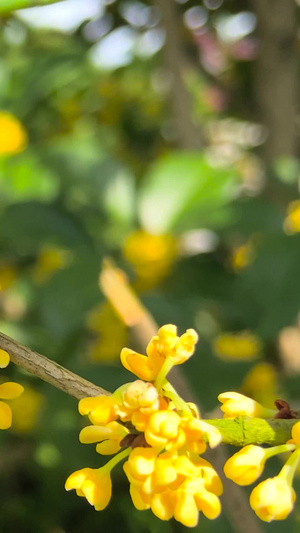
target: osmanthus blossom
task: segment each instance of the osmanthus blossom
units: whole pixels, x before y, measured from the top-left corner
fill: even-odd
[[[10,428],[12,424],[12,412],[11,407],[7,403],[1,400],[10,400],[14,399],[18,397],[23,393],[24,389],[20,384],[13,382],[6,382],[1,384],[0,385],[0,429],[4,430]],[[0,368],[6,368],[10,361],[10,357],[8,353],[4,350],[0,349]]]
[[[139,510],[151,509],[156,516],[163,520],[168,520],[173,517],[186,526],[193,527],[198,523],[199,511],[212,520],[220,514],[221,508],[219,497],[223,490],[220,478],[210,463],[201,457],[208,445],[215,448],[221,441],[221,435],[218,429],[200,419],[196,406],[185,402],[166,379],[168,373],[174,365],[183,363],[193,354],[198,337],[196,332],[190,329],[179,338],[175,325],[165,325],[158,331],[158,335],[152,338],[146,350],[146,356],[125,348],[121,351],[121,361],[126,368],[136,374],[139,379],[121,386],[110,396],[102,396],[82,399],[79,403],[79,413],[88,416],[92,424],[83,429],[80,434],[80,441],[84,443],[97,443],[96,451],[102,455],[117,454],[105,466],[98,469],[85,468],[70,475],[66,483],[66,490],[75,489],[79,496],[84,496],[96,510],[101,510],[108,504],[111,496],[110,470],[119,462],[125,458],[124,471],[130,484],[130,492],[133,504]]]
[[[202,457],[208,445],[212,448],[220,444],[222,437],[219,429],[201,418],[195,405],[184,401],[177,393],[167,379],[167,375],[173,366],[184,362],[193,354],[198,336],[191,328],[179,338],[175,325],[166,325],[159,329],[158,335],[152,338],[144,356],[126,348],[121,351],[121,360],[124,366],[139,378],[135,381],[122,385],[110,396],[102,396],[81,399],[79,403],[79,413],[88,416],[91,423],[80,432],[81,443],[96,443],[96,451],[102,455],[112,455],[111,459],[99,469],[84,468],[71,474],[66,482],[66,490],[75,489],[78,495],[85,498],[97,510],[103,510],[110,502],[112,488],[110,473],[114,466],[126,458],[123,468],[129,482],[129,490],[133,504],[139,510],[150,509],[161,520],[175,519],[187,527],[197,526],[200,511],[209,519],[216,519],[221,511],[220,497],[223,489],[221,480],[211,464]],[[261,476],[267,459],[278,454],[290,452],[289,457],[278,475],[263,481],[256,486],[250,495],[250,505],[259,518],[267,522],[285,519],[294,507],[295,495],[292,485],[294,475],[300,462],[300,421],[293,426],[292,439],[285,444],[266,448],[251,444],[245,447],[229,458],[224,467],[225,475],[239,485],[247,485],[254,482]],[[277,414],[276,410],[268,409],[252,399],[236,392],[224,392],[218,396],[225,418],[248,417],[271,418]]]

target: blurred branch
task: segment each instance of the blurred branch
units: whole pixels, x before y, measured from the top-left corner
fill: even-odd
[[[253,5],[257,18],[258,34],[260,38],[256,66],[256,81],[255,86],[257,101],[260,110],[261,120],[268,130],[268,137],[263,147],[266,163],[270,164],[280,156],[296,156],[296,126],[295,122],[297,103],[298,84],[297,75],[297,21],[295,0],[253,0]]]
[[[180,32],[179,19],[177,11],[178,7],[173,0],[156,0],[156,4],[161,13],[163,26],[164,25],[166,36],[164,48],[165,52],[165,61],[170,79],[170,96],[173,113],[174,125],[179,147],[183,149],[194,150],[200,150],[204,143],[203,134],[199,127],[195,125],[192,119],[192,107],[191,96],[185,84],[182,73],[183,68],[182,47],[182,43],[180,37]]]
[[[46,5],[56,3],[61,1],[63,0],[0,0],[0,15],[9,13],[16,10],[26,8]]]
[[[16,341],[0,332],[0,348],[8,352],[12,362],[18,365],[27,371],[70,395],[78,399],[90,396],[105,395],[109,395],[109,393],[100,387],[98,387],[90,382],[66,369],[58,364],[20,344]]]

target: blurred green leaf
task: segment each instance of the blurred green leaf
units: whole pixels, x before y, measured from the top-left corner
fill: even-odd
[[[213,168],[207,161],[204,155],[192,152],[178,152],[168,154],[154,164],[142,182],[138,196],[138,209],[141,222],[144,228],[151,232],[164,233],[172,230],[179,231],[196,228],[200,226],[211,227],[219,219],[227,220],[224,211],[220,218],[216,211],[231,201],[236,193],[236,174],[231,170],[227,169]]]
[[[34,153],[28,151],[16,157],[5,160],[0,159],[0,186],[2,193],[2,200],[7,199],[9,203],[30,200],[43,200],[48,201],[52,200],[57,196],[59,189],[59,180],[55,174],[40,163]]]
[[[20,253],[35,253],[43,244],[48,243],[60,245],[68,247],[79,247],[83,245],[89,245],[89,239],[82,228],[79,222],[69,213],[64,212],[61,208],[53,205],[49,205],[36,202],[28,202],[24,203],[17,203],[7,208],[0,217],[0,241],[6,244],[8,248],[12,247]]]

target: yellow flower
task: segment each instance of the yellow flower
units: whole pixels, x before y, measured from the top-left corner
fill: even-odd
[[[206,490],[204,480],[200,478],[195,478],[191,479],[186,479],[179,488],[176,493],[176,503],[174,511],[174,518],[187,527],[193,527],[197,525],[199,516],[198,512],[202,511],[205,516],[210,519],[214,519],[218,517],[221,511],[221,506],[219,498],[213,493]]]
[[[154,514],[163,520],[168,520],[173,517],[185,525],[191,527],[197,524],[199,511],[203,511],[208,518],[216,518],[220,511],[220,503],[218,497],[222,492],[222,483],[214,470],[208,462],[199,458],[193,462],[185,455],[178,455],[171,452],[165,452],[159,456],[153,448],[136,448],[130,454],[128,460],[124,465],[124,470],[131,484],[130,491],[133,503],[137,509],[142,510],[151,508]]]
[[[288,213],[286,219],[285,217],[284,225],[284,229],[286,233],[292,234],[296,233],[300,231],[300,200],[298,200],[291,202],[288,206]]]
[[[0,368],[6,368],[8,365],[10,361],[10,357],[9,355],[5,350],[1,349],[0,350]]]
[[[118,416],[117,412],[118,403],[113,396],[104,396],[100,395],[95,397],[88,397],[83,399],[79,401],[78,410],[81,415],[88,415],[92,423],[97,425],[106,424],[115,420],[117,420]]]
[[[133,412],[139,408],[142,412],[146,414],[151,414],[159,409],[159,395],[157,390],[152,383],[145,382],[140,380],[136,380],[135,382],[130,383],[127,389],[123,392],[123,396],[122,401],[124,407],[129,411]]]
[[[17,398],[13,400],[11,404],[13,416],[13,420],[12,429],[18,432],[29,432],[33,429],[36,424],[42,409],[44,399],[42,395],[38,393],[35,389],[27,385],[22,396]]]
[[[246,331],[239,333],[225,333],[219,336],[214,340],[213,347],[214,352],[220,359],[228,361],[245,360],[252,360],[258,357],[262,348],[261,343],[257,336]]]
[[[262,473],[265,465],[266,455],[265,450],[259,446],[249,445],[243,448],[228,459],[224,466],[224,472],[227,477],[239,485],[249,485],[258,479]]]
[[[14,399],[18,397],[23,393],[24,389],[20,384],[13,382],[5,382],[0,385],[0,398],[4,400],[10,400]],[[12,421],[12,414],[11,407],[4,402],[0,400],[0,429],[7,429],[11,427]],[[0,368],[4,368],[8,366],[10,359],[9,354],[4,350],[0,348]]]
[[[94,308],[87,316],[86,325],[88,329],[96,333],[97,335],[96,339],[90,344],[88,351],[91,359],[97,361],[112,361],[118,359],[121,350],[125,343],[127,338],[127,332],[126,327],[108,302]]]
[[[186,442],[185,445],[186,449],[190,452],[199,454],[203,453],[206,449],[206,445],[203,439],[204,436],[208,442],[210,447],[213,448],[220,444],[222,437],[220,431],[216,428],[204,421],[197,418],[187,418],[182,421],[181,426],[185,433]]]
[[[196,343],[198,339],[197,333],[192,329],[187,330],[181,337],[177,337],[177,330],[176,326],[170,325],[165,325],[160,328],[157,336],[153,337],[147,347],[147,356],[141,355],[130,349],[124,348],[121,353],[121,362],[125,368],[135,374],[141,379],[147,381],[154,381],[157,377],[163,365],[167,359],[170,361],[170,368],[174,365],[184,363],[194,352]]]
[[[129,430],[124,426],[115,421],[113,421],[104,426],[94,425],[83,428],[80,433],[79,438],[80,442],[85,443],[93,443],[98,442],[96,449],[97,452],[103,455],[109,455],[117,453],[121,448],[120,444],[123,439],[129,434]]]
[[[272,417],[276,414],[275,410],[265,408],[256,401],[241,394],[236,392],[226,392],[218,395],[218,400],[222,403],[221,410],[225,413],[223,418],[233,418],[239,416],[244,416],[266,418]]]
[[[72,473],[68,478],[65,484],[66,490],[76,489],[77,495],[85,497],[90,504],[97,510],[103,510],[108,504],[111,498],[112,485],[111,482],[110,471],[105,467],[94,469],[87,467]]]
[[[20,121],[14,116],[8,112],[0,111],[0,155],[11,155],[16,154],[25,150],[27,143],[27,133],[24,127]]]
[[[18,397],[23,393],[24,389],[20,384],[13,382],[7,382],[0,385],[0,398],[6,400],[10,400]],[[0,400],[0,429],[7,429],[11,427],[12,421],[12,412],[10,407],[4,402]]]
[[[267,522],[274,520],[284,520],[291,512],[294,506],[294,502],[296,498],[295,493],[286,479],[279,476],[267,479],[254,488],[250,496],[250,505],[260,519]]]
[[[232,253],[231,262],[232,268],[237,272],[245,268],[250,265],[253,261],[254,255],[253,243],[249,240],[247,243],[234,249]]]
[[[123,422],[130,421],[138,431],[144,431],[148,423],[151,414],[157,411],[168,407],[168,403],[166,399],[159,395],[157,390],[152,383],[137,380],[134,382],[130,383],[126,386],[121,387],[121,397],[117,412],[120,418]],[[120,395],[117,389],[114,394],[114,398],[119,398]]]
[[[127,477],[130,482],[137,486],[142,487],[144,493],[148,493],[153,491],[149,490],[149,485],[153,485],[149,482],[149,478],[155,471],[155,461],[158,454],[157,450],[150,447],[143,448],[137,447],[132,450],[127,460],[123,466],[124,471]],[[145,483],[148,479],[147,487],[146,488]]]
[[[161,410],[151,415],[145,430],[145,441],[151,446],[168,450],[181,448],[185,443],[186,439],[184,430],[181,427],[181,418],[175,411],[167,410]]]
[[[35,282],[41,284],[47,282],[51,277],[55,271],[62,269],[67,267],[71,259],[71,255],[70,251],[66,250],[53,246],[45,246],[40,252],[33,273]]]
[[[280,396],[277,391],[278,387],[278,382],[277,373],[273,365],[265,362],[261,362],[252,367],[246,376],[242,384],[241,391],[244,394],[251,397],[260,403],[270,408],[274,406],[274,401]]]
[[[300,446],[300,421],[293,426],[292,431],[292,442]]]
[[[138,289],[148,289],[154,286],[167,276],[169,272],[177,254],[177,247],[175,239],[169,235],[152,235],[142,230],[139,230],[130,235],[126,240],[123,251],[125,257],[134,267],[138,277],[137,283]]]
[[[17,276],[17,272],[16,269],[8,264],[3,264],[1,265],[0,266],[0,290],[4,290],[8,288],[12,285],[15,280]]]

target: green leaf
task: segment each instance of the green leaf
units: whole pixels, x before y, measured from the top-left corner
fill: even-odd
[[[236,176],[232,170],[227,169],[213,168],[203,155],[193,152],[179,152],[166,155],[156,163],[145,177],[140,189],[138,199],[138,210],[141,223],[146,230],[157,233],[164,233],[172,230],[179,231],[194,229],[200,226],[211,227],[215,225],[215,219],[220,226],[220,217],[217,210],[229,203],[236,194]],[[228,215],[223,213],[221,217],[221,223],[227,223]]]
[[[16,157],[5,160],[0,160],[0,185],[3,198],[10,202],[16,202],[24,200],[44,200],[48,201],[53,199],[57,196],[59,188],[59,181],[56,175],[51,171],[42,165],[34,154],[29,152],[26,152]]]
[[[55,206],[34,202],[26,202],[12,205],[6,209],[0,218],[0,239],[6,246],[11,247],[19,253],[24,254],[36,253],[38,248],[47,243],[55,244],[72,248],[90,244],[88,236],[85,234],[78,221],[62,210]]]

